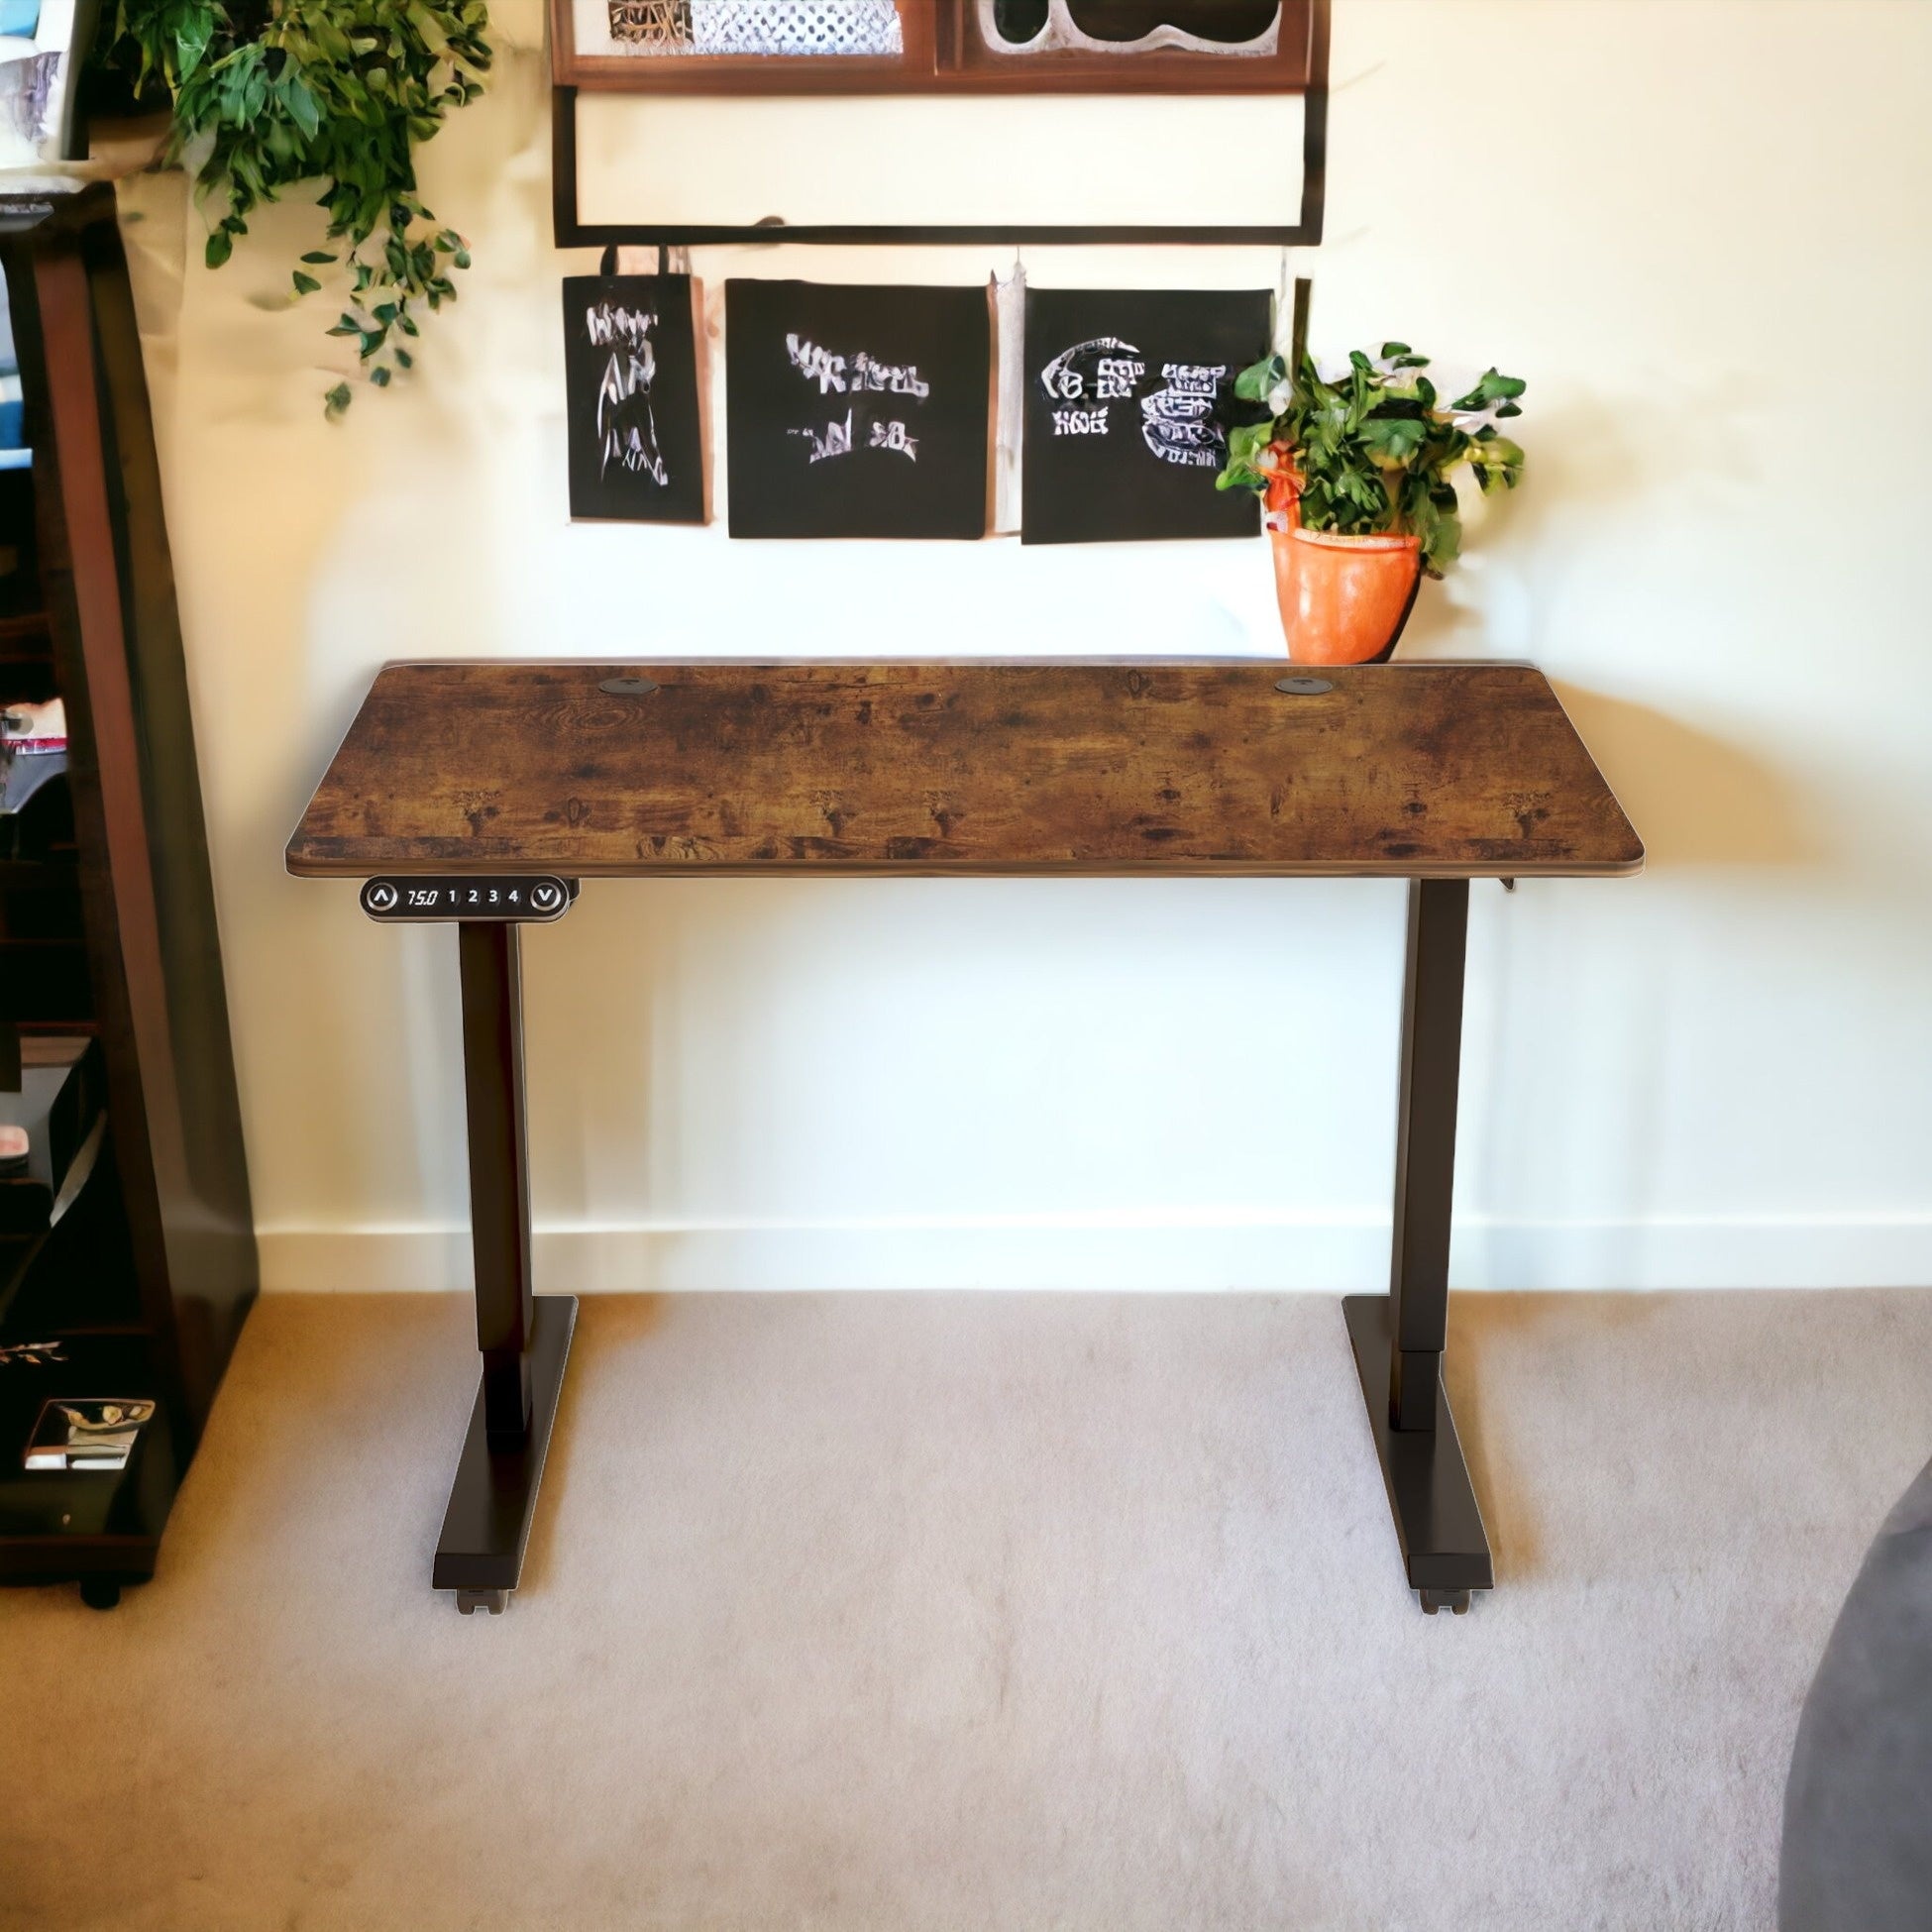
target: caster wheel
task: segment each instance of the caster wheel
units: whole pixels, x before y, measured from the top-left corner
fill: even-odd
[[[122,1587],[118,1580],[108,1577],[90,1577],[80,1580],[79,1591],[83,1603],[95,1610],[102,1611],[114,1609],[121,1601]]]
[[[507,1606],[508,1590],[457,1590],[456,1595],[457,1607],[461,1613],[467,1616],[481,1608],[492,1615],[500,1615]]]
[[[1447,1608],[1456,1615],[1466,1614],[1470,1606],[1470,1592],[1466,1590],[1438,1590],[1424,1589],[1419,1592],[1422,1610],[1427,1614],[1434,1615],[1441,1609]]]

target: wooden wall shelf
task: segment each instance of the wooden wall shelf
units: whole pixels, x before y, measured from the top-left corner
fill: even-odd
[[[976,246],[1184,245],[1308,247],[1323,239],[1331,0],[1282,0],[1277,52],[1267,54],[1211,54],[1169,50],[1105,55],[1074,52],[1021,55],[989,54],[980,35],[975,0],[899,0],[906,52],[898,58],[834,55],[619,55],[579,49],[574,0],[549,0],[553,101],[553,228],[558,248],[677,247],[755,244]],[[1150,98],[1208,95],[1302,95],[1304,103],[1299,205],[1294,220],[1263,225],[1207,219],[1135,225],[1015,222],[910,224],[653,221],[647,218],[590,222],[582,219],[579,189],[579,92],[657,98],[926,96],[997,102],[1021,95],[1109,95]],[[1256,166],[1254,158],[1230,151],[1230,168]],[[1001,139],[997,117],[987,122],[987,143]]]
[[[1316,78],[1316,19],[1322,0],[1281,0],[1276,52],[1269,54],[1203,54],[1177,49],[1112,54],[1066,51],[1025,54],[992,51],[979,30],[977,0],[899,0],[905,52],[898,57],[793,54],[610,54],[579,50],[573,0],[550,0],[553,77],[557,85],[656,94],[780,95],[962,93],[984,95],[1038,93],[1242,94],[1305,91]]]

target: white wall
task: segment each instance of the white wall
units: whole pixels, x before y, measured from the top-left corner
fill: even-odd
[[[1475,889],[1454,1278],[1465,1285],[1699,1285],[1932,1281],[1932,690],[1923,563],[1932,404],[1921,367],[1932,280],[1932,11],[1908,5],[1337,0],[1328,244],[1312,256],[1318,348],[1403,336],[1449,361],[1526,375],[1530,482],[1474,538],[1466,570],[1428,592],[1403,654],[1531,656],[1548,668],[1651,848],[1643,880]],[[160,418],[258,1211],[270,1285],[464,1285],[468,1275],[453,934],[370,927],[347,887],[284,878],[280,848],[376,665],[394,655],[1279,650],[1259,544],[1023,553],[1015,545],[882,547],[859,583],[844,553],[567,520],[558,276],[595,266],[548,247],[547,103],[539,55],[527,46],[425,156],[425,191],[476,249],[462,302],[427,331],[419,379],[326,426],[324,315],[276,307],[307,211],[280,211],[214,276],[176,178],[137,182],[127,198]],[[1027,1285],[1365,1286],[1384,1280],[1402,889],[1373,883],[675,882],[599,886],[527,947],[538,1269],[545,1286]],[[1276,284],[1277,258],[1029,253],[1032,280]],[[704,251],[698,272],[983,279],[999,254],[872,255]],[[524,0],[498,26],[536,41]]]

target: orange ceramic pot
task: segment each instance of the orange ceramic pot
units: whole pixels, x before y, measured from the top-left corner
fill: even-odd
[[[1390,654],[1413,604],[1421,577],[1420,540],[1414,536],[1383,534],[1358,536],[1313,531],[1294,525],[1270,528],[1279,603],[1290,662],[1317,665],[1348,665],[1378,660]]]

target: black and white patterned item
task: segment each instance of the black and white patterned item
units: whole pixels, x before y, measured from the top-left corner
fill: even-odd
[[[897,56],[904,52],[902,24],[895,0],[690,0],[693,45],[697,54],[717,55],[859,56]]]

